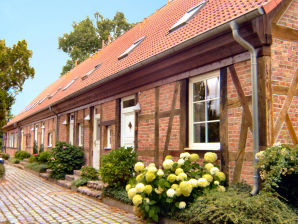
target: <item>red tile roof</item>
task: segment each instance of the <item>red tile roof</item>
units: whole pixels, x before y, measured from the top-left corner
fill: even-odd
[[[114,41],[74,68],[68,74],[63,76],[50,85],[31,102],[29,106],[48,95],[54,93],[58,88],[62,88],[57,94],[50,99],[47,99],[29,110],[21,113],[14,117],[6,126],[8,126],[29,116],[34,113],[46,108],[57,101],[61,101],[66,97],[96,82],[121,71],[160,53],[209,30],[249,12],[259,8],[263,7],[270,11],[277,4],[278,0],[209,0],[199,13],[197,14],[183,26],[169,34],[169,29],[191,8],[201,2],[197,0],[173,0],[151,15]],[[117,58],[136,41],[145,35],[146,39],[126,57],[120,60]],[[91,70],[99,63],[103,63],[94,73],[84,80],[78,79],[64,91],[62,89],[72,80],[77,77],[81,77]]]

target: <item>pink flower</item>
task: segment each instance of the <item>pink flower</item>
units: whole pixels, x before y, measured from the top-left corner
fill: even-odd
[[[37,156],[39,154],[34,154],[31,156]]]
[[[52,156],[51,160],[55,160],[54,156],[53,158]]]

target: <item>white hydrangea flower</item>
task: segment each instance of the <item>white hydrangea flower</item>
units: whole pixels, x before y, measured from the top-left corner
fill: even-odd
[[[216,167],[214,167],[210,169],[210,174],[213,175],[217,174],[219,171],[220,170]]]
[[[210,183],[206,180],[208,179],[202,178],[201,178],[197,181],[197,185],[200,187],[207,187]]]
[[[170,159],[168,159],[164,161],[163,164],[164,169],[171,169],[174,162]]]
[[[193,188],[199,186],[197,184],[197,180],[195,179],[191,179],[187,182],[191,183],[191,184]]]
[[[179,167],[180,166],[184,165],[185,161],[184,159],[179,159],[178,162]]]
[[[186,203],[183,201],[182,200],[179,204],[179,209],[184,209],[186,207]]]
[[[277,142],[272,145],[274,146],[281,146],[281,143],[279,142]]]
[[[181,159],[189,159],[190,155],[188,152],[184,152],[186,153],[181,153],[180,156]]]
[[[157,170],[158,169],[154,166],[149,166],[147,170],[149,171],[147,172],[150,172],[155,173]]]
[[[157,173],[157,175],[161,177],[164,176],[164,171],[160,169],[159,169]]]
[[[187,177],[187,175],[183,172],[184,173],[180,173],[177,178],[177,180],[181,180],[181,181],[186,179]]]
[[[141,162],[137,162],[134,167],[135,171],[138,172],[142,171],[144,168],[144,164]]]
[[[167,193],[167,196],[171,198],[174,197],[175,194],[175,190],[171,188],[169,189],[168,189],[166,193]]]
[[[146,186],[142,183],[138,183],[135,188],[137,192],[138,193],[142,193],[144,191],[145,187]]]
[[[215,186],[216,185],[219,185],[219,181],[214,181]]]

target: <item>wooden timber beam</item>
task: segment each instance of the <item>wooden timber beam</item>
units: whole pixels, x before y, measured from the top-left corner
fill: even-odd
[[[154,161],[157,168],[159,167],[159,91],[160,93],[159,87],[156,87],[155,90],[155,127],[154,144]]]
[[[287,97],[279,114],[275,123],[274,128],[274,137],[273,142],[277,140],[280,131],[285,120],[286,120],[287,112],[293,99],[297,87],[298,81],[298,69],[297,69],[294,76],[291,84],[288,91]]]

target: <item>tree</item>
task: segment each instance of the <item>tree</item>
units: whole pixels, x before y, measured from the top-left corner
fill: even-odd
[[[106,44],[108,40],[108,36],[111,36],[111,40],[115,39],[131,28],[135,24],[128,23],[123,13],[121,12],[117,12],[112,20],[105,18],[97,11],[94,15],[96,21],[90,20],[89,17],[85,19],[78,23],[74,22],[72,26],[73,26],[73,30],[69,34],[65,33],[63,36],[58,38],[59,49],[60,49],[69,55],[70,59],[66,61],[66,65],[62,69],[61,75],[63,75],[72,69],[75,65],[75,60],[79,63],[83,61],[91,55],[99,50],[102,46],[102,40],[104,40]]]
[[[14,103],[15,97],[21,90],[22,92],[22,87],[26,79],[34,77],[34,68],[30,67],[29,61],[32,56],[32,51],[27,49],[27,42],[24,40],[20,41],[11,48],[7,47],[4,40],[0,40],[0,128],[5,124],[7,118],[10,113],[11,106]]]

